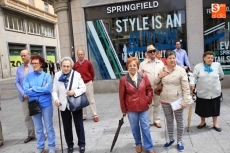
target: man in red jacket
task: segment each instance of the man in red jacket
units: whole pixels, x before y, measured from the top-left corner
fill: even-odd
[[[74,63],[73,70],[74,70],[80,73],[83,80],[86,85],[86,95],[90,103],[91,110],[93,115],[94,122],[98,122],[98,117],[95,102],[94,97],[93,84],[94,76],[94,71],[92,63],[88,60],[84,59],[85,55],[85,52],[82,50],[78,50],[77,53],[78,61]],[[85,120],[87,116],[87,109],[85,108],[83,108],[83,120]]]

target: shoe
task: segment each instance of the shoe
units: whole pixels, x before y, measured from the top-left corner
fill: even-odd
[[[93,118],[94,122],[98,122],[99,121],[98,117],[95,117]]]
[[[45,150],[43,149],[37,149],[37,152],[35,153],[45,153]]]
[[[177,148],[178,146],[178,151],[180,152],[184,151],[184,146],[182,142],[178,142]]]
[[[0,145],[1,148],[3,146],[3,142],[1,142]]]
[[[136,151],[137,153],[141,153],[142,151],[142,146],[136,146]]]
[[[79,151],[80,153],[84,153],[85,151],[85,147],[80,147]]]
[[[48,153],[55,153],[55,148],[51,148],[51,150],[50,148]]]
[[[158,128],[161,128],[161,124],[159,123],[154,122],[154,124],[152,124]]]
[[[167,142],[164,146],[164,148],[169,148],[174,142],[174,140],[170,140],[170,142]]]
[[[73,148],[68,148],[67,151],[67,153],[73,153]]]
[[[24,143],[27,143],[34,139],[35,138],[33,138],[29,136],[24,140]]]
[[[223,130],[219,127],[220,128],[213,126],[213,130],[214,128],[217,132],[221,132]]]
[[[201,129],[205,127],[206,127],[206,123],[202,124],[204,125],[199,125],[198,124],[197,129]]]

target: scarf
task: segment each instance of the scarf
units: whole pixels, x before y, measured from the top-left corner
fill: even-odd
[[[210,66],[212,65],[209,66],[204,63],[204,71],[207,71],[209,73],[213,71],[212,67]]]
[[[63,74],[59,77],[58,81],[63,82],[65,86],[65,88],[67,88],[69,80],[69,77],[71,73],[71,71],[67,74],[61,73]]]

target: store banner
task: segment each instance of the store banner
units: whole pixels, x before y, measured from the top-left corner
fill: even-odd
[[[187,38],[186,36],[185,1],[183,0],[177,1],[178,3],[166,0],[164,1],[148,1],[144,0],[142,1],[136,1],[125,3],[120,3],[109,5],[85,8],[86,20],[87,42],[89,51],[95,57],[90,57],[90,59],[95,60],[100,71],[100,73],[103,79],[116,79],[127,73],[126,62],[129,57],[137,57],[141,62],[146,58],[145,55],[146,49],[148,45],[153,44],[156,49],[161,51],[163,58],[166,50],[175,50],[175,42],[179,40],[184,48],[182,49],[186,49],[186,42]],[[100,13],[101,15],[95,14],[95,10],[100,9]]]
[[[225,74],[230,74],[230,22],[230,2],[229,0],[223,1],[225,0],[218,1],[220,0],[212,0],[208,1],[208,2],[204,0],[203,2],[204,4],[204,16],[204,45],[205,51],[206,51],[210,50],[214,52],[215,56],[215,61],[220,63],[221,64]]]

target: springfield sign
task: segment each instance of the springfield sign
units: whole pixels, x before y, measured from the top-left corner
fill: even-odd
[[[111,14],[117,12],[115,13],[120,13],[130,11],[136,11],[146,9],[150,9],[157,8],[159,5],[158,1],[154,1],[150,2],[142,2],[141,4],[141,2],[130,4],[123,5],[113,6],[107,7],[107,14]]]

